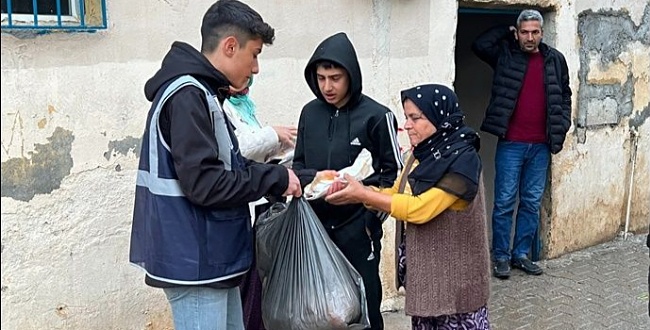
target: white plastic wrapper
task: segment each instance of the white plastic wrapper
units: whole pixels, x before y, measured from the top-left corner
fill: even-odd
[[[272,157],[269,161],[269,163],[273,163],[283,165],[286,167],[290,168],[293,161],[294,153],[294,149],[289,149],[283,151]]]
[[[354,163],[350,166],[342,169],[338,171],[339,175],[339,178],[333,177],[328,177],[316,176],[313,181],[304,188],[303,194],[307,200],[312,200],[320,198],[324,196],[331,185],[336,179],[343,180],[344,174],[348,174],[352,176],[357,180],[362,180],[368,177],[374,173],[374,170],[372,166],[372,158],[371,154],[367,149],[363,149],[357,157]]]

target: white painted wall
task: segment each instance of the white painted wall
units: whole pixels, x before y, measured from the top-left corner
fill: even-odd
[[[110,142],[141,136],[148,106],[143,94],[143,84],[157,69],[172,40],[184,40],[198,47],[200,40],[199,30],[201,17],[212,1],[137,1],[115,0],[108,3],[109,30],[95,33],[53,33],[25,39],[2,33],[2,162],[17,158],[30,158],[36,144],[46,144],[57,126],[71,131],[74,137],[71,154],[74,164],[69,175],[62,180],[60,188],[25,202],[2,196],[2,324],[9,329],[142,329],[169,326],[167,304],[159,291],[145,287],[141,272],[127,263],[132,204],[137,158],[133,152],[124,154],[107,149]],[[276,30],[276,44],[265,49],[261,57],[261,72],[251,93],[259,106],[262,120],[271,124],[296,123],[302,105],[313,98],[303,78],[304,65],[315,47],[322,39],[338,31],[346,31],[358,49],[367,94],[396,110],[399,89],[424,81],[452,82],[454,69],[452,51],[455,26],[447,23],[457,10],[455,3],[444,2],[432,8],[427,0],[406,2],[390,1],[314,1],[296,2],[288,6],[286,1],[251,1],[250,5],[261,13]]]
[[[173,40],[184,40],[198,47],[201,16],[213,1],[112,0],[108,2],[109,30],[93,33],[54,33],[28,38],[18,38],[3,32],[1,36],[2,102],[1,116],[2,163],[19,158],[30,159],[37,144],[47,144],[57,126],[71,131],[74,136],[71,154],[74,164],[59,188],[25,202],[2,196],[2,325],[8,329],[161,329],[169,326],[169,311],[160,291],[146,287],[140,272],[127,263],[132,204],[137,158],[132,151],[124,154],[107,149],[110,142],[140,137],[149,105],[143,95],[143,83],[155,72]],[[394,110],[402,121],[398,97],[400,89],[424,82],[453,83],[457,3],[445,0],[363,0],[303,1],[258,0],[248,2],[276,29],[276,44],[266,48],[261,56],[261,72],[252,89],[262,120],[270,124],[296,124],[300,109],[312,96],[303,78],[304,65],[315,47],[322,39],[338,31],[348,32],[360,57],[366,93]],[[575,18],[578,9],[603,7],[612,1],[584,1],[558,6],[557,24],[558,28],[557,46],[565,51],[573,77],[578,69],[577,48]],[[579,161],[581,154],[592,154],[597,145],[620,146],[626,141],[624,128],[615,128],[610,131],[599,131],[588,137],[590,145],[574,146],[570,138],[558,165]],[[570,193],[575,173],[554,174],[554,185],[562,198],[555,201],[559,219],[570,214],[564,206],[579,205],[574,199],[589,195]],[[387,308],[400,305],[392,299],[392,225],[388,223],[383,260]],[[592,177],[618,177],[619,170],[603,164],[582,169],[579,188],[595,190],[601,187],[584,185]],[[646,155],[637,170],[648,188],[648,127],[646,123],[640,148]],[[636,18],[643,9],[635,5],[629,9]],[[617,5],[625,7],[626,1],[614,1]],[[572,88],[577,89],[577,80],[572,79]],[[623,150],[615,157],[626,157]],[[624,189],[616,185],[616,194]]]

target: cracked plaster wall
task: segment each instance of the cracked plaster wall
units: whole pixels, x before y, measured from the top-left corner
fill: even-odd
[[[154,73],[172,40],[183,40],[198,46],[200,18],[212,1],[139,1],[116,0],[108,2],[109,29],[92,34],[54,33],[29,38],[2,34],[2,267],[2,325],[11,329],[86,329],[90,328],[149,329],[170,329],[168,307],[160,291],[145,287],[140,272],[128,265],[128,246],[135,176],[141,135],[148,105],[142,94],[144,81]],[[293,3],[289,9],[268,1],[249,1],[277,31],[276,45],[265,48],[260,60],[261,72],[252,91],[263,121],[270,124],[295,124],[302,105],[313,97],[301,77],[304,65],[316,44],[329,34],[346,30],[357,48],[364,77],[364,91],[402,116],[397,91],[424,81],[453,83],[456,3],[448,1],[339,1],[308,1]],[[629,117],[610,104],[601,105],[603,114],[618,113],[619,124],[585,129],[583,143],[578,143],[578,131],[573,129],[562,154],[554,158],[549,248],[550,256],[588,245],[615,233],[621,220],[623,184],[628,174],[628,125],[633,122],[642,134],[639,149],[635,206],[647,201],[648,177],[648,117],[632,103]],[[624,1],[586,0],[576,1],[472,1],[478,6],[530,5],[553,6],[557,12],[553,16],[554,31],[561,31],[552,42],[568,56],[575,102],[580,103],[579,87],[589,75],[597,77],[593,64],[582,70],[586,58],[579,47],[577,16],[584,12],[612,11],[624,21],[627,12],[635,27],[640,25],[646,7]],[[392,287],[392,234],[394,226],[390,221],[386,226],[382,264],[386,310],[402,306]],[[625,65],[642,65],[644,45],[631,44],[623,48],[627,54],[619,61]],[[604,76],[615,75],[627,92],[636,80],[634,74],[614,75],[606,61],[600,69]],[[604,204],[618,211],[605,217],[587,212],[575,213],[581,200],[585,211]],[[648,213],[646,208],[634,206],[634,228]],[[598,233],[585,239],[575,233],[588,231],[598,227]],[[581,106],[575,105],[573,118],[579,118]],[[636,88],[630,95],[631,103],[638,99]],[[581,222],[591,223],[587,229]]]
[[[2,325],[9,329],[171,329],[169,310],[161,291],[144,286],[142,273],[128,264],[128,250],[134,187],[140,142],[148,105],[143,95],[143,84],[158,68],[172,41],[183,40],[198,48],[201,16],[213,1],[139,1],[116,0],[107,2],[109,30],[94,33],[1,34],[2,102]],[[379,0],[362,2],[337,1],[298,1],[289,7],[266,1],[248,1],[277,30],[275,45],[265,48],[260,60],[261,72],[252,90],[263,122],[271,124],[296,124],[300,109],[313,96],[304,82],[302,71],[315,46],[327,36],[339,31],[346,31],[356,46],[364,76],[364,92],[397,111],[399,103],[398,91],[419,82],[430,80],[451,84],[453,80],[453,44],[455,3],[446,1],[435,6],[424,0],[404,2]],[[392,280],[386,281],[386,308],[400,307],[399,300],[393,301]],[[386,248],[383,276],[392,279],[392,250]],[[389,238],[393,228],[392,222],[386,229]],[[400,24],[414,20],[422,24]],[[449,50],[443,57],[439,53],[441,49]],[[387,247],[393,240],[386,238]]]
[[[552,174],[551,209],[546,225],[547,256],[553,257],[610,239],[625,229],[628,200],[631,197],[628,226],[631,231],[647,232],[650,221],[650,141],[650,50],[650,3],[613,1],[611,6],[589,6],[589,1],[577,2],[578,70],[574,79],[580,83],[574,90],[574,126],[567,139],[564,151],[553,159]],[[636,149],[636,165],[632,168],[633,147],[631,131],[638,132],[638,145]],[[630,177],[633,170],[634,178],[630,197]]]

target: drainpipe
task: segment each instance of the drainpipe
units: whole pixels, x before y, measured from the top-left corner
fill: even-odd
[[[632,197],[634,184],[634,174],[635,170],[636,160],[638,141],[638,133],[636,128],[632,127],[630,131],[631,141],[630,139],[631,155],[631,170],[629,184],[628,189],[627,204],[626,211],[625,226],[623,236],[625,239],[630,235],[629,230],[630,217]]]

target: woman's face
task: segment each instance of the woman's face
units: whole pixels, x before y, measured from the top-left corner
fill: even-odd
[[[253,81],[253,77],[252,75],[249,79],[248,83],[247,85],[240,88],[236,88],[235,86],[230,85],[229,88],[231,94],[234,94],[239,93],[243,91],[251,86]]]
[[[417,106],[410,99],[406,99],[403,104],[405,119],[404,127],[408,134],[409,139],[412,146],[416,146],[423,141],[436,133],[437,129],[427,118]]]

